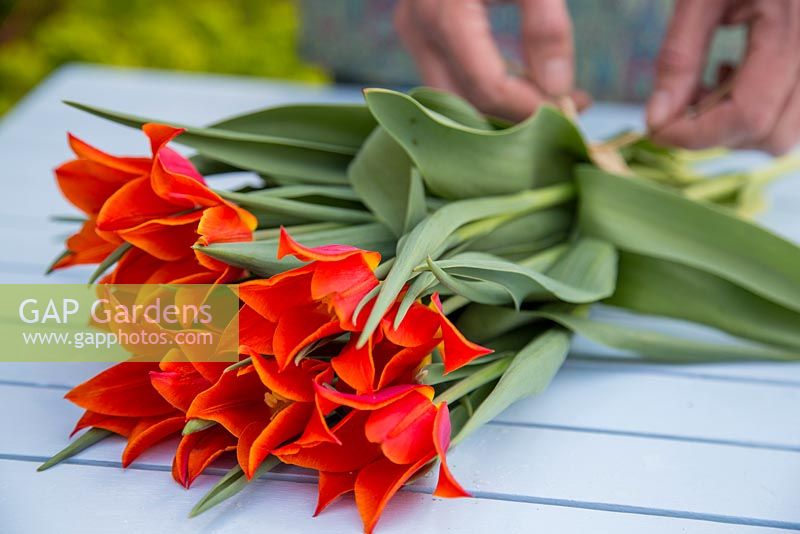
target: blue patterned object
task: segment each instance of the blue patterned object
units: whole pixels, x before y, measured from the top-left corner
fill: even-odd
[[[570,0],[568,4],[573,19],[576,51],[578,85],[587,90],[598,100],[644,101],[651,91],[654,64],[672,8],[672,0]],[[419,81],[412,61],[402,48],[393,30],[392,12],[397,0],[302,0],[302,52],[307,58],[328,68],[338,81],[384,84],[415,84]],[[491,11],[493,29],[503,53],[511,62],[519,62],[518,11],[514,4],[492,6]],[[735,62],[741,52],[744,36],[740,29],[725,29],[717,34],[706,71],[707,79],[712,80],[719,64],[725,62]]]

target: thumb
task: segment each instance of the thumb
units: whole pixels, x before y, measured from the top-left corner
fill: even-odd
[[[678,0],[658,57],[654,91],[647,105],[647,123],[651,130],[659,128],[681,113],[689,106],[701,80],[708,50],[716,28],[721,21],[724,13],[724,2],[717,0],[699,2],[695,0]]]
[[[553,98],[567,95],[573,90],[574,76],[574,56],[571,20],[564,0],[520,0],[521,22],[523,46],[523,56],[530,78],[546,95]]]

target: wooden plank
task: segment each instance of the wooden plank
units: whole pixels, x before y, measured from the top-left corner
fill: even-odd
[[[800,428],[795,423],[795,413],[779,407],[800,405],[800,387],[789,385],[710,380],[700,380],[696,377],[620,370],[618,366],[574,361],[567,363],[544,394],[521,401],[496,418],[497,423],[659,437],[674,439],[685,439],[800,451]],[[66,388],[77,384],[105,368],[108,364],[96,363],[41,364],[31,363],[2,364],[0,380],[10,384],[19,383]]]
[[[316,490],[315,485],[278,480],[260,481],[233,501],[191,520],[185,516],[195,502],[218,478],[202,475],[191,490],[183,491],[172,482],[167,473],[139,470],[112,472],[106,468],[78,465],[67,465],[37,475],[29,462],[0,460],[0,508],[3,512],[3,527],[9,532],[50,532],[56,524],[60,533],[129,533],[156,532],[189,533],[202,532],[235,533],[252,531],[254,525],[268,525],[269,532],[360,532],[360,521],[353,502],[346,497],[315,519],[311,515]],[[769,528],[664,517],[580,509],[558,506],[486,499],[437,499],[421,493],[403,491],[390,503],[376,530],[382,534],[407,533],[412,526],[415,533],[466,532],[530,532],[532,528],[542,532],[558,532],[562,534],[593,532],[646,532],[650,534],[671,534],[677,532],[700,534],[777,534],[782,531]]]
[[[544,394],[518,403],[496,418],[497,422],[587,429],[610,432],[631,433],[685,439],[705,440],[790,449],[800,452],[800,427],[795,424],[796,415],[781,407],[800,406],[800,388],[792,386],[699,380],[695,377],[647,373],[625,372],[608,365],[598,366],[575,360],[562,369]]]
[[[451,467],[465,487],[478,496],[515,500],[541,500],[588,505],[592,503],[629,510],[656,510],[663,514],[694,514],[704,517],[737,517],[772,525],[800,525],[800,509],[796,506],[800,465],[800,453],[691,442],[548,429],[492,425],[481,430],[451,453]],[[4,386],[0,395],[7,407],[0,412],[0,427],[15,430],[0,435],[0,456],[43,459],[66,443],[66,435],[79,413],[78,409],[59,399],[61,392],[47,389]],[[110,440],[89,449],[78,456],[78,460],[117,463],[121,449],[120,440]],[[142,466],[169,467],[172,444],[164,444],[141,458]],[[432,488],[430,476],[415,483],[420,488]]]

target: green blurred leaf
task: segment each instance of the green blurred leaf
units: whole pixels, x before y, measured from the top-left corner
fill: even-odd
[[[120,260],[125,253],[132,248],[131,243],[123,242],[100,263],[89,277],[88,284],[92,284],[97,280],[116,263]]]
[[[525,257],[542,248],[566,241],[573,222],[574,209],[560,207],[534,212],[520,217],[516,217],[504,223],[487,235],[482,236],[469,244],[467,249],[471,251],[485,252],[499,256],[520,256]]]
[[[405,205],[406,205],[404,220],[403,233],[409,232],[427,216],[427,209],[424,182],[417,168],[412,168],[409,181],[408,193],[406,199]]]
[[[708,204],[694,202],[668,190],[639,180],[615,176],[588,166],[581,166],[576,174],[581,195],[579,227],[583,234],[607,240],[622,250],[674,261],[723,278],[765,298],[796,311],[800,310],[800,248],[757,225],[738,219],[727,210]]]
[[[365,211],[300,201],[281,197],[258,194],[217,191],[219,195],[251,211],[271,215],[283,215],[293,217],[300,221],[309,222],[317,221],[321,222],[364,223],[373,221],[374,217],[369,213]]]
[[[484,344],[488,341],[537,320],[537,318],[528,312],[520,312],[512,308],[491,306],[479,304],[471,304],[464,309],[457,319],[456,326],[466,338],[478,343]]]
[[[91,428],[78,438],[73,441],[66,447],[58,453],[37,468],[40,472],[50,468],[75,455],[98,442],[114,434],[113,432],[104,429],[96,428]]]
[[[800,351],[783,350],[777,347],[711,343],[676,337],[658,332],[631,328],[629,325],[619,325],[552,311],[537,311],[521,313],[552,320],[566,328],[593,341],[609,347],[633,352],[643,359],[682,363],[691,363],[740,360],[766,360],[789,361],[800,360]]]
[[[437,394],[433,401],[436,404],[443,402],[452,403],[480,387],[498,378],[504,373],[511,363],[511,357],[503,359],[497,360],[484,365],[477,366],[468,374],[462,379],[451,385],[441,393]]]
[[[247,192],[248,195],[281,198],[306,199],[313,197],[360,202],[360,198],[354,190],[348,186],[326,185],[314,185],[298,184],[296,185],[286,185]]]
[[[501,305],[512,303],[518,308],[522,300],[519,295],[525,292],[525,288],[519,284],[515,284],[516,279],[510,278],[501,283],[478,276],[452,276],[438,265],[429,257],[427,261],[427,266],[441,284],[455,294],[463,297],[470,301],[484,304]],[[397,319],[402,321],[402,317]]]
[[[230,470],[205,494],[191,510],[189,517],[196,517],[237,494],[248,486],[251,481],[247,479],[242,469],[237,465]],[[275,456],[268,456],[255,472],[252,480],[256,480],[264,474],[275,468],[280,462]]]
[[[321,146],[336,147],[335,151],[352,154],[356,153],[376,126],[376,121],[366,106],[362,104],[290,104],[250,112],[212,124],[208,128],[282,139],[286,138],[314,142]]]
[[[592,239],[580,239],[573,243],[546,273],[491,255],[471,252],[459,254],[451,258],[435,262],[435,266],[451,275],[490,282],[504,288],[517,308],[525,298],[557,298],[562,301],[574,303],[586,303],[598,301],[611,295],[615,287],[617,256],[615,249],[607,243]],[[437,270],[436,277],[455,292],[475,302],[487,304],[502,304],[511,302],[508,298],[497,300],[479,300],[459,291],[444,281]],[[503,297],[500,293],[493,292],[492,296]]]
[[[454,199],[506,194],[569,180],[572,176],[572,167],[576,161],[587,161],[586,149],[580,134],[573,123],[552,108],[544,106],[531,118],[513,127],[498,131],[488,131],[469,127],[430,110],[408,95],[384,89],[369,89],[364,92],[367,104],[379,123],[410,155],[430,191],[440,196]]]
[[[409,95],[427,109],[444,116],[462,125],[479,130],[491,131],[495,129],[486,118],[474,107],[467,101],[452,93],[428,87],[418,87],[409,91]]]
[[[405,152],[386,132],[383,128],[378,127],[372,133],[354,159],[348,171],[349,180],[355,190],[377,219],[386,224],[398,237],[406,230],[410,199],[412,192],[412,164]],[[415,188],[414,193],[418,194]]]
[[[420,264],[428,257],[437,258],[444,250],[452,234],[464,225],[478,221],[487,222],[486,232],[498,226],[502,221],[534,211],[558,205],[570,200],[573,194],[573,186],[567,183],[529,191],[524,191],[513,195],[464,200],[448,204],[428,216],[399,242],[395,262],[385,280],[359,340],[359,345],[365,343],[410,278],[415,267]],[[494,217],[496,222],[489,221]]]
[[[218,423],[215,421],[207,420],[198,418],[188,419],[182,431],[182,435],[184,436],[204,430],[216,425]]]
[[[118,123],[137,128],[147,122],[159,122],[185,128],[187,130],[177,138],[176,142],[196,149],[201,155],[238,168],[262,173],[296,177],[312,183],[347,184],[346,170],[353,153],[351,147],[284,137],[258,135],[210,128],[199,128],[176,124],[170,121],[162,121],[144,118],[67,101],[71,106]]]
[[[647,314],[666,316],[708,325],[720,329],[736,336],[770,344],[800,349],[800,314],[761,297],[724,279],[678,263],[623,251],[620,256],[617,290],[605,303]]]

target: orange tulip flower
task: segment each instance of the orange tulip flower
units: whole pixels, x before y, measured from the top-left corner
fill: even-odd
[[[192,248],[194,244],[205,245],[214,243],[251,240],[257,221],[252,214],[226,201],[208,188],[203,179],[188,160],[168,147],[167,143],[184,130],[158,124],[145,124],[142,129],[151,141],[152,158],[117,157],[105,153],[70,135],[69,143],[78,158],[59,166],[55,171],[59,186],[66,198],[87,215],[88,219],[79,232],[67,240],[67,253],[54,264],[53,269],[79,264],[100,262],[125,242],[133,246],[124,253],[114,271],[103,281],[113,283],[220,283],[233,280],[241,275],[241,270],[231,267]]]
[[[76,387],[66,394],[66,398],[86,411],[73,430],[73,434],[84,428],[93,427],[105,429],[127,438],[127,445],[122,456],[122,463],[125,467],[148,448],[177,433],[183,428],[185,421],[183,412],[165,400],[152,385],[150,379],[150,372],[159,371],[159,363],[129,361],[115,365]]]
[[[310,263],[302,267],[290,270],[267,279],[240,284],[239,295],[245,305],[240,315],[240,342],[260,353],[274,355],[281,369],[286,369],[301,350],[321,340],[357,330],[358,326],[352,323],[353,312],[363,297],[377,285],[378,281],[373,272],[381,259],[378,253],[341,245],[331,245],[314,248],[305,247],[293,240],[285,230],[281,229],[278,253],[279,259],[289,254]]]
[[[342,393],[321,385],[316,385],[317,394],[333,405],[352,409],[332,430],[337,442],[322,442],[308,446],[300,446],[295,443],[284,446],[272,452],[283,462],[319,471],[319,494],[315,516],[338,497],[353,491],[366,533],[371,533],[388,501],[410,478],[421,472],[436,458],[440,459],[439,480],[433,495],[444,497],[457,497],[469,495],[453,478],[446,461],[446,454],[450,439],[449,413],[445,402],[436,407],[432,402],[433,390],[429,386],[411,385],[393,386],[372,394],[358,395]]]
[[[280,371],[276,359],[251,353],[251,364],[222,374],[215,384],[195,397],[187,411],[187,417],[214,421],[216,426],[183,437],[175,458],[174,469],[176,480],[188,487],[204,468],[225,451],[236,449],[239,463],[248,478],[252,477],[258,467],[273,450],[291,440],[302,436],[311,423],[314,406],[314,383],[329,382],[334,377],[327,363],[310,359]]]

